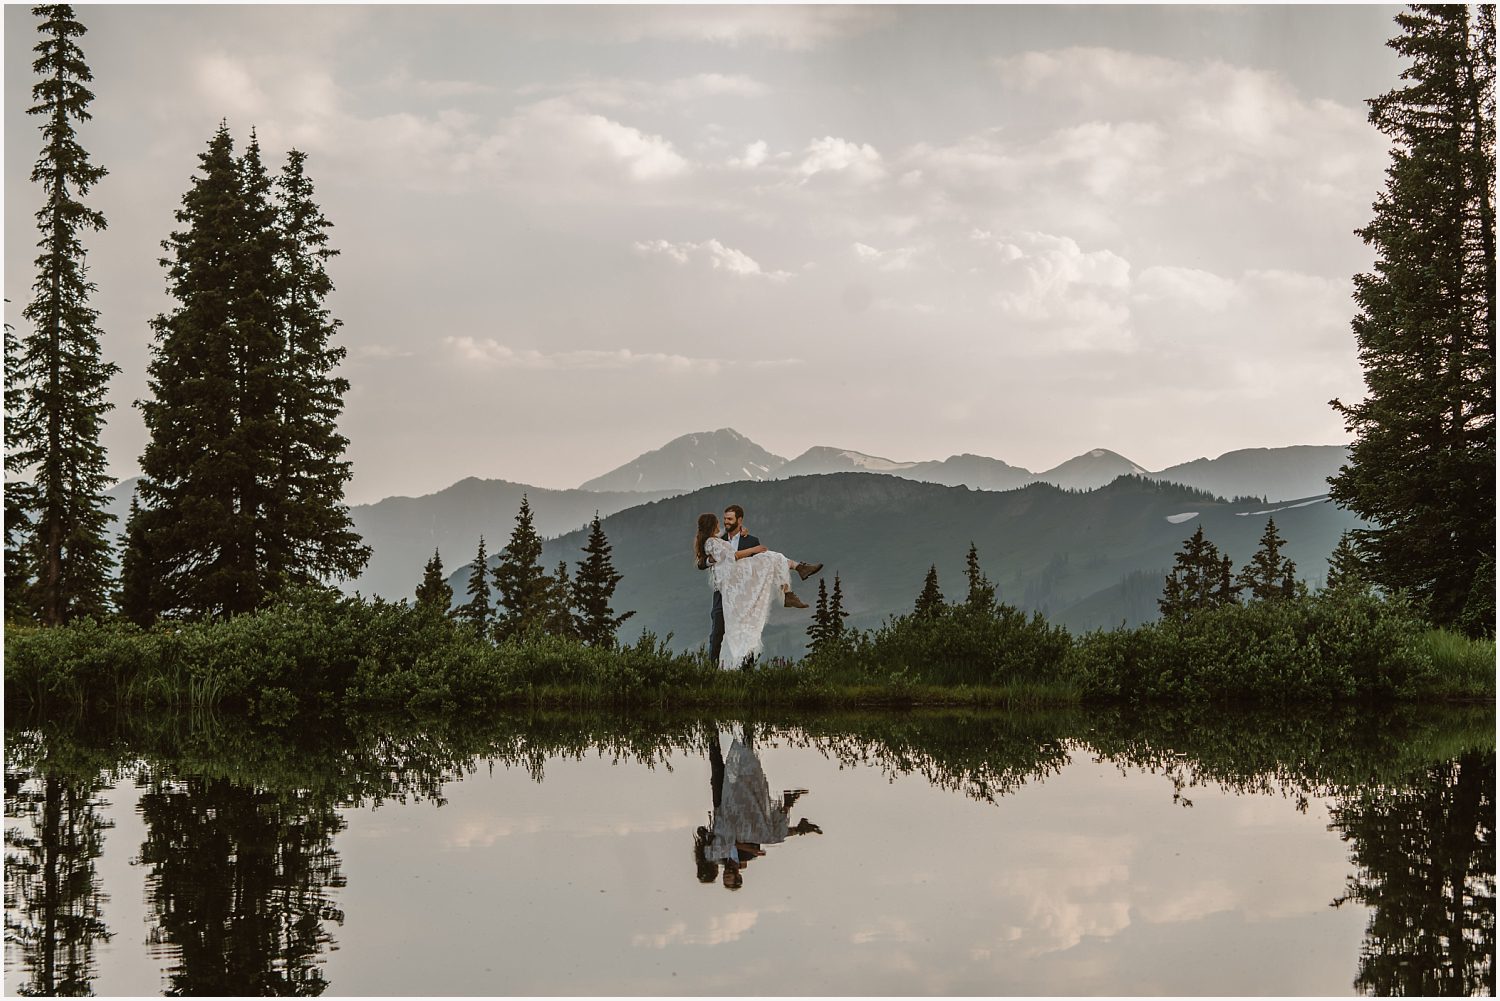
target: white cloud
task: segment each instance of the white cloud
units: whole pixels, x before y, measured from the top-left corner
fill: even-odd
[[[690,357],[656,352],[635,352],[629,349],[544,352],[533,349],[518,349],[502,344],[493,338],[478,338],[471,336],[450,336],[443,339],[453,357],[464,364],[482,367],[547,371],[644,369],[663,374],[717,373],[723,364],[719,359]]]
[[[763,140],[758,140],[747,145],[742,156],[729,161],[731,166],[753,169],[760,166],[766,161],[768,154],[768,144]]]
[[[860,261],[868,263],[883,271],[898,271],[910,268],[914,259],[920,251],[918,247],[902,247],[883,251],[862,242],[854,242],[853,247],[856,256]]]
[[[739,910],[720,915],[711,915],[705,924],[690,927],[686,922],[675,922],[663,932],[653,933],[638,933],[632,937],[632,944],[638,947],[661,949],[674,945],[718,945],[736,941],[757,924],[760,910]],[[774,907],[771,912],[782,909]]]
[[[668,257],[680,265],[684,265],[695,259],[707,261],[713,270],[722,270],[739,277],[761,277],[780,282],[792,277],[790,272],[779,270],[769,272],[764,270],[758,262],[742,251],[726,246],[716,239],[699,242],[687,242],[677,243],[659,239],[648,241],[638,241],[633,246],[637,252],[648,254],[660,254]]]
[[[615,41],[628,42],[654,38],[692,40],[735,46],[757,42],[793,51],[811,50],[840,39],[860,34],[894,23],[894,15],[888,8],[828,5],[820,6],[767,5],[759,6],[703,6],[685,5],[665,7],[633,7],[606,12],[608,8],[594,12],[595,30],[604,29]]]
[[[812,141],[803,154],[795,172],[808,179],[820,174],[836,174],[860,183],[872,183],[883,179],[886,174],[881,155],[874,147],[831,136],[826,136]]]
[[[1134,291],[1137,301],[1145,303],[1164,303],[1191,307],[1208,312],[1223,312],[1234,302],[1237,296],[1237,287],[1235,282],[1204,270],[1170,266],[1152,266],[1143,270],[1135,284]]]

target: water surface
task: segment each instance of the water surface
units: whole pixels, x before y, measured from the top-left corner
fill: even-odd
[[[1318,714],[872,714],[761,720],[528,716],[468,726],[322,728],[295,741],[206,723],[24,726],[6,732],[6,989],[19,993],[423,994],[1493,994],[1495,717],[1487,710],[1381,712],[1349,710]]]

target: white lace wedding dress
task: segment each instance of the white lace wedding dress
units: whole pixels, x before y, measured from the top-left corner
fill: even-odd
[[[737,669],[748,656],[762,651],[761,635],[771,609],[783,604],[783,587],[790,587],[789,563],[784,555],[770,551],[735,560],[736,544],[716,538],[705,539],[704,548],[710,562],[713,588],[721,593],[725,627],[719,665],[723,669]]]
[[[760,761],[754,751],[735,739],[725,760],[725,773],[720,803],[713,812],[711,840],[705,851],[705,858],[715,861],[730,858],[738,860],[737,842],[747,842],[763,846],[785,842],[789,829],[789,811],[783,800],[772,798],[767,778]]]

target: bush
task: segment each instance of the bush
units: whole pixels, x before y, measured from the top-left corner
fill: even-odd
[[[1185,620],[1148,624],[1137,629],[1090,633],[1076,642],[1069,663],[1090,697],[1131,700],[1317,702],[1348,698],[1399,698],[1429,693],[1436,678],[1431,657],[1418,641],[1425,627],[1404,597],[1382,598],[1366,593],[1326,593],[1309,599],[1261,601],[1203,611]]]
[[[1066,629],[1049,625],[1038,613],[1029,617],[1008,604],[976,609],[966,604],[950,605],[931,616],[902,615],[889,620],[873,632],[857,634],[851,643],[813,661],[833,674],[883,681],[896,677],[910,682],[946,685],[1001,685],[1038,681],[1057,682],[1065,673],[1064,661],[1071,642]]]

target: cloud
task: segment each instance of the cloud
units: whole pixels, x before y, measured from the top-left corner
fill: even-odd
[[[1200,269],[1159,265],[1144,269],[1135,284],[1134,295],[1139,303],[1164,303],[1194,308],[1205,312],[1218,313],[1227,309],[1238,299],[1238,289],[1234,281]]]
[[[635,352],[629,349],[545,352],[532,349],[518,349],[502,344],[493,338],[478,338],[470,336],[449,336],[443,339],[452,357],[466,365],[494,368],[553,371],[643,369],[662,374],[680,374],[717,373],[723,364],[720,359],[691,357],[655,352]]]
[[[793,51],[805,51],[895,24],[895,13],[883,7],[766,5],[762,6],[686,6],[638,7],[617,10],[599,9],[592,14],[594,32],[603,31],[611,40],[626,43],[651,39],[686,40],[736,46],[758,43]]]
[[[855,182],[867,184],[877,182],[887,176],[881,155],[874,147],[831,136],[825,136],[811,142],[803,153],[795,172],[806,179],[821,174],[832,174],[846,177]]]
[[[920,252],[917,247],[903,247],[883,251],[861,242],[854,242],[853,249],[858,260],[871,264],[882,271],[900,271],[910,268],[913,260]]]
[[[1129,350],[1135,346],[1127,294],[1130,284],[1130,263],[1110,250],[1084,251],[1073,238],[1029,231],[999,236],[977,229],[970,239],[993,250],[993,263],[980,271],[991,290],[990,300],[1005,319],[1034,329],[1047,328],[1046,348],[1072,350]]]
[[[606,109],[663,110],[673,106],[719,98],[760,98],[772,93],[771,88],[763,82],[747,75],[706,72],[660,81],[626,78],[584,78],[566,82],[529,84],[517,92],[524,97],[547,95],[566,98],[577,103]]]
[[[763,140],[758,140],[747,145],[743,155],[738,158],[732,158],[729,162],[731,166],[752,169],[760,166],[766,161],[768,153],[768,144]]]
[[[632,937],[632,944],[638,947],[661,949],[674,945],[719,945],[736,941],[757,924],[761,912],[757,910],[738,910],[724,914],[710,916],[706,923],[691,927],[685,922],[676,922],[663,932],[653,933],[638,933]],[[769,912],[773,913],[784,908],[772,908]]]
[[[726,246],[716,239],[696,243],[692,242],[675,243],[661,239],[635,242],[634,248],[638,253],[664,255],[681,265],[687,264],[692,260],[706,260],[713,270],[724,271],[739,277],[754,278],[765,278],[778,282],[792,278],[792,273],[780,270],[768,272],[762,269],[760,264],[742,251]]]

